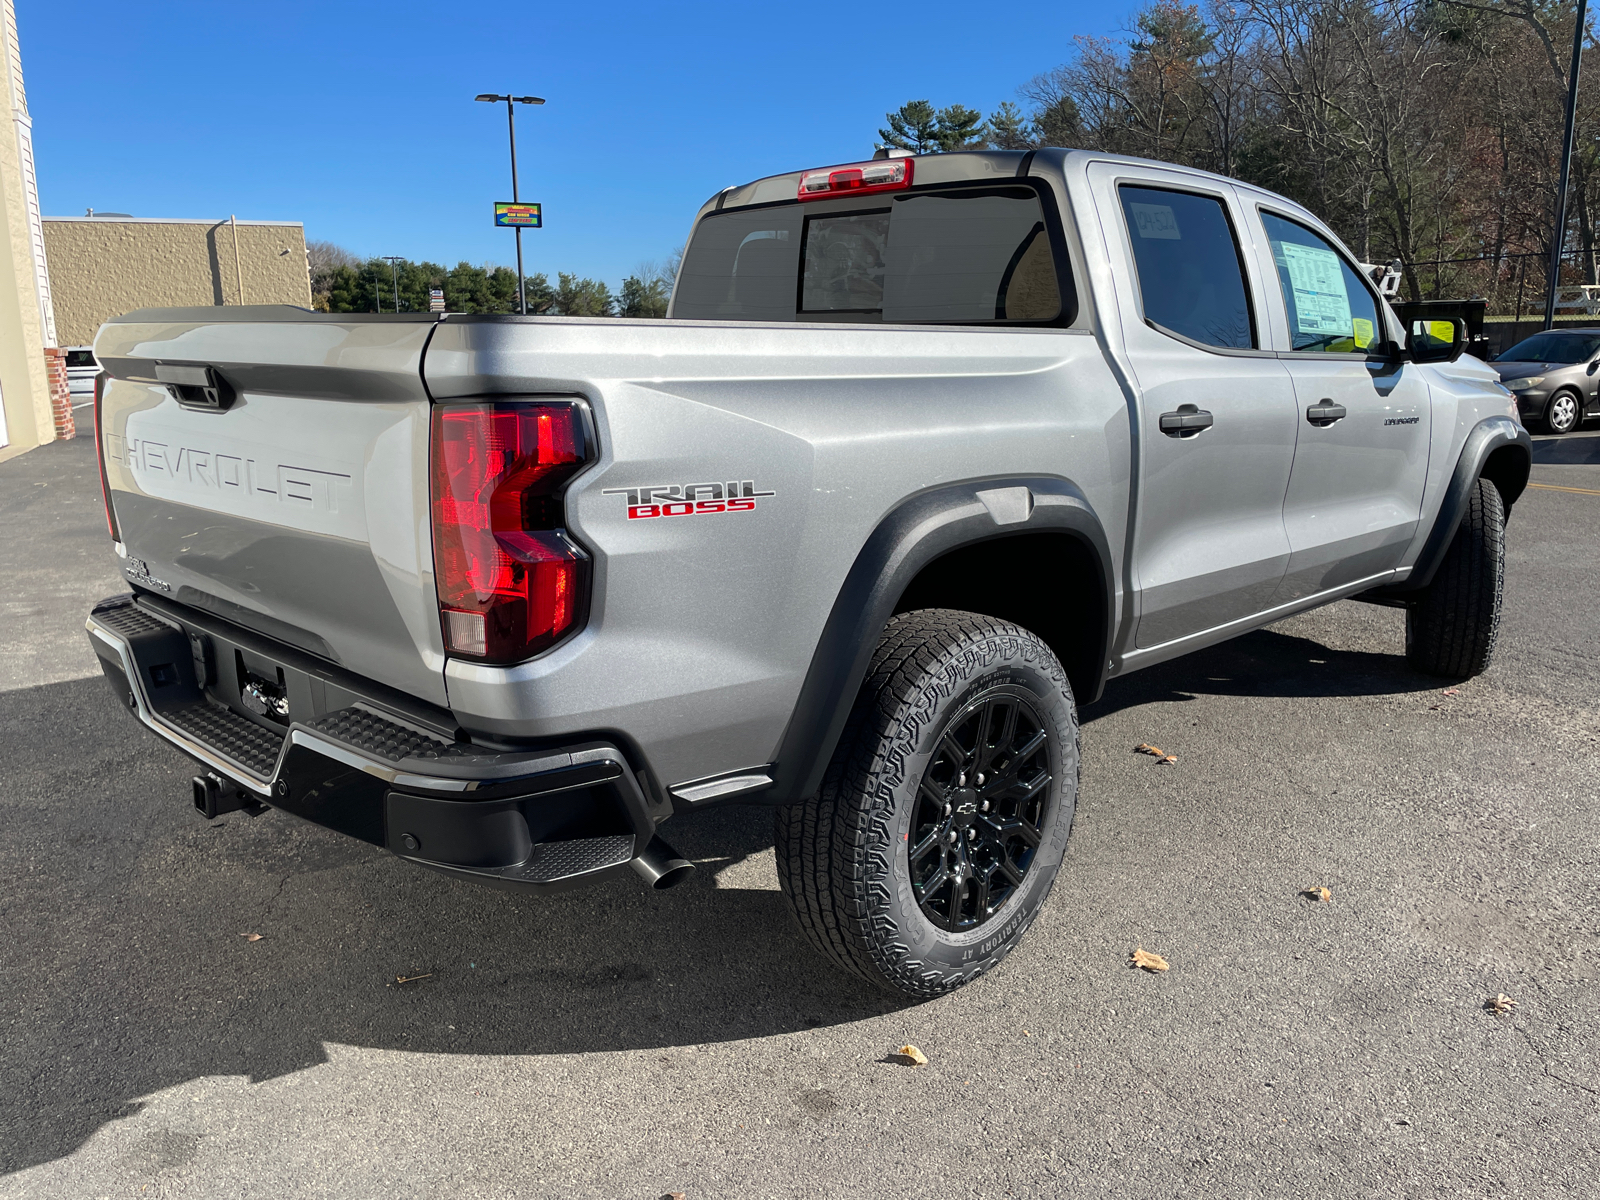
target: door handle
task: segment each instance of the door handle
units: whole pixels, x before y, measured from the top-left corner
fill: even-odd
[[[1193,404],[1179,405],[1178,411],[1160,414],[1158,425],[1161,432],[1171,437],[1186,438],[1195,436],[1213,425],[1213,415],[1208,411],[1199,409]]]
[[[1326,427],[1346,417],[1347,413],[1346,407],[1334,403],[1328,399],[1324,399],[1306,409],[1306,417],[1308,422],[1315,426]]]

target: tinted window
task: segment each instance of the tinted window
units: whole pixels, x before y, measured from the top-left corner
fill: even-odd
[[[1357,271],[1324,238],[1299,225],[1263,211],[1262,219],[1273,253],[1286,310],[1294,350],[1337,353],[1360,353],[1385,336],[1374,298]]]
[[[1030,188],[1008,187],[932,195],[905,195],[853,212],[794,205],[758,213],[719,214],[703,220],[688,251],[673,310],[676,317],[795,320],[980,323],[999,321],[1054,321],[1064,305],[1040,200]],[[721,224],[734,218],[740,222],[740,238],[756,231],[784,244],[786,257],[773,253],[770,291],[742,293],[730,276],[745,269],[734,253],[735,239]],[[787,270],[786,304],[778,304],[778,273]]]
[[[674,297],[674,315],[685,319],[793,320],[803,214],[797,205],[711,215],[701,221],[683,264]]]
[[[1566,364],[1574,364],[1588,361],[1600,352],[1600,334],[1587,333],[1541,332],[1519,343],[1497,356],[1498,361],[1519,362],[1544,362]]]
[[[877,313],[883,308],[885,265],[889,236],[890,210],[874,212],[810,217],[805,224],[804,267],[800,306],[802,312],[838,312]]]
[[[93,367],[97,366],[92,350],[67,350],[66,365],[71,368]]]
[[[884,320],[900,322],[936,321],[1051,320],[1060,314],[1060,290],[1038,197],[1021,188],[980,194],[910,196],[896,203],[884,303]]]
[[[1167,190],[1124,185],[1119,188],[1137,268],[1145,318],[1163,328],[1200,343],[1223,348],[1254,348],[1254,325],[1238,247],[1222,202],[1214,198]]]

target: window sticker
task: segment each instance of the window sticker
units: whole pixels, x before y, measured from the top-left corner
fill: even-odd
[[[1365,349],[1372,343],[1375,331],[1373,323],[1363,318],[1352,318],[1353,333],[1355,346],[1359,349]]]
[[[1281,242],[1277,245],[1290,278],[1296,311],[1297,333],[1324,336],[1353,335],[1353,326],[1348,294],[1339,258],[1335,253],[1320,248],[1289,242]]]
[[[1174,212],[1171,206],[1130,202],[1127,206],[1131,212],[1140,237],[1149,239],[1182,240]]]

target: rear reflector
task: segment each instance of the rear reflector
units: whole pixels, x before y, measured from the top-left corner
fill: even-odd
[[[827,198],[848,194],[861,194],[909,188],[912,184],[914,161],[911,157],[855,163],[809,171],[802,174],[798,190],[798,200]]]
[[[568,538],[564,529],[560,490],[591,458],[583,410],[576,402],[553,401],[527,404],[502,403],[436,407],[433,412],[431,456],[434,560],[444,642],[449,653],[492,663],[518,662],[548,648],[579,626],[587,606],[588,556]]]

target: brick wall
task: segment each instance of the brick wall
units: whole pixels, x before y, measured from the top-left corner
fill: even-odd
[[[51,411],[56,439],[63,440],[74,438],[76,432],[66,365],[66,352],[63,348],[48,347],[44,350]]]

